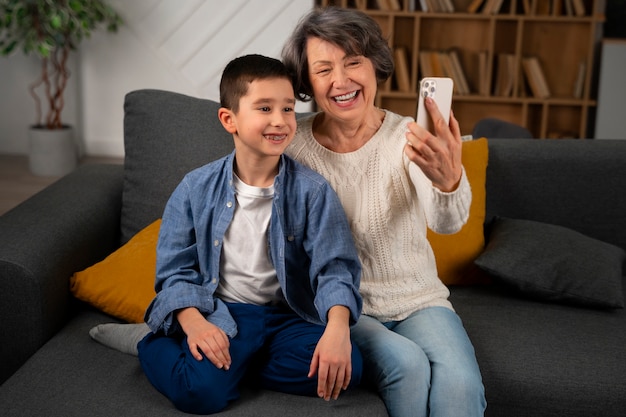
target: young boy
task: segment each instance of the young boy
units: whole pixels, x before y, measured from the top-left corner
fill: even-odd
[[[218,116],[225,129],[233,135],[235,149],[232,154],[189,173],[174,191],[164,210],[157,249],[156,296],[146,312],[146,320],[151,332],[137,345],[140,362],[150,382],[182,411],[204,414],[218,412],[239,396],[238,385],[245,375],[252,375],[264,388],[301,395],[317,395],[327,400],[338,397],[341,390],[360,383],[362,367],[360,352],[351,344],[349,325],[355,323],[361,312],[361,299],[358,292],[361,268],[342,206],[333,190],[320,175],[282,154],[296,132],[295,97],[290,76],[281,61],[256,54],[233,59],[224,70],[220,86],[221,107]]]

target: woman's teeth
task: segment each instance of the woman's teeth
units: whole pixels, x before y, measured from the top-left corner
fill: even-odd
[[[338,102],[340,102],[347,101],[352,99],[357,95],[358,91],[353,91],[353,92],[339,96],[334,97],[334,100]]]

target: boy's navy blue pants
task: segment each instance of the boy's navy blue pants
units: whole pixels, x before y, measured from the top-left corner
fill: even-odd
[[[324,327],[305,321],[288,308],[229,303],[228,307],[238,326],[238,334],[230,340],[231,367],[228,371],[216,368],[205,356],[200,362],[192,356],[185,337],[177,338],[150,333],[138,344],[140,363],[147,377],[156,389],[170,399],[176,407],[182,411],[199,414],[209,414],[221,411],[232,401],[239,397],[239,385],[244,377],[251,379],[264,388],[298,395],[317,396],[317,376],[307,377],[315,348],[324,331]],[[362,356],[353,342],[352,347],[352,368],[351,387],[359,384],[362,373]]]

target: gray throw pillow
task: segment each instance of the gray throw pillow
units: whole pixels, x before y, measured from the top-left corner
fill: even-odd
[[[232,135],[225,131],[218,118],[219,103],[209,99],[204,99],[169,91],[150,89],[143,89],[130,92],[125,96],[124,109],[124,135],[125,155],[121,223],[121,244],[126,243],[138,232],[160,217],[169,197],[186,173],[231,152],[234,147]],[[297,113],[296,117],[305,117],[309,113]]]
[[[224,130],[217,116],[220,105],[215,101],[193,97],[169,91],[144,89],[130,92],[125,97],[124,135],[125,155],[121,226],[122,243],[126,243],[135,234],[161,216],[167,200],[184,175],[194,169],[229,153],[233,148],[232,136]]]
[[[565,227],[527,220],[510,219],[498,217],[493,220],[488,242],[482,254],[475,260],[475,264],[487,272],[496,280],[508,284],[526,295],[546,301],[556,301],[581,306],[603,308],[624,308],[622,285],[622,268],[626,254],[622,248],[597,240]]]

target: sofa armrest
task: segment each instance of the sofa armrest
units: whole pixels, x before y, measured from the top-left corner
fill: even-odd
[[[62,327],[69,317],[70,307],[69,278],[73,272],[81,270],[102,259],[119,245],[120,218],[122,199],[123,169],[121,165],[102,165],[84,165],[0,217],[0,318],[0,355],[2,359],[0,367],[0,384],[5,380]]]

